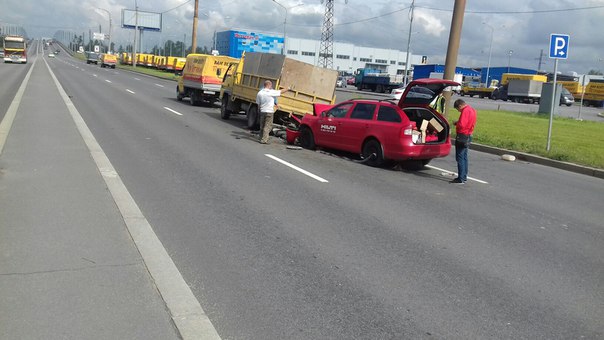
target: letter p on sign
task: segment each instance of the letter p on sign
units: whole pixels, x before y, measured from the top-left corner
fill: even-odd
[[[549,58],[562,59],[567,59],[568,57],[569,42],[570,36],[563,34],[550,34],[550,49]]]

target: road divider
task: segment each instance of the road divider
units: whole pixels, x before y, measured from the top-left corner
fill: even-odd
[[[316,175],[297,166],[290,163],[270,154],[265,154],[265,156],[274,160],[295,170],[320,182],[324,183],[328,183],[328,180],[325,179]]]

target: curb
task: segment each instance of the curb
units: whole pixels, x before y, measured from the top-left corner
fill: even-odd
[[[604,179],[604,170],[561,161],[554,160],[543,157],[525,153],[514,151],[479,144],[471,143],[471,149],[476,151],[498,155],[509,154],[514,155],[517,159],[533,163],[551,167],[594,177]]]
[[[597,116],[603,118],[604,118],[604,113],[598,113]]]

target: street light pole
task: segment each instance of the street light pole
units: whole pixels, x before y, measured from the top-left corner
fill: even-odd
[[[406,56],[404,77],[403,86],[407,87],[408,76],[409,66],[408,68],[409,61],[410,45],[412,30],[412,26],[414,14],[414,6],[415,0],[412,0],[412,3],[410,7],[409,14],[410,21],[408,37],[407,46]]]
[[[511,63],[511,57],[513,53],[513,50],[509,50],[508,53],[509,54],[508,59],[508,73],[510,73]]]
[[[137,43],[138,23],[138,10],[137,1],[135,0],[135,21],[134,40],[132,56],[132,64],[133,68],[136,68],[137,58],[136,59],[137,47]]]
[[[494,27],[485,22],[482,23],[491,29],[491,37],[490,42],[489,53],[487,69],[485,84],[488,89],[490,87],[489,76],[491,59],[492,51],[492,47],[494,31]]]
[[[283,42],[282,55],[285,55],[286,43],[286,29],[288,13],[288,10],[297,7],[304,5],[303,3],[298,4],[288,8],[284,6],[275,0],[272,1],[282,8],[283,8],[285,12],[285,16],[283,26],[284,26],[283,31]]]
[[[108,14],[109,18],[109,40],[108,51],[106,52],[110,53],[111,51],[112,33],[112,23],[111,14],[108,10],[100,8],[96,8],[103,11],[104,11]]]

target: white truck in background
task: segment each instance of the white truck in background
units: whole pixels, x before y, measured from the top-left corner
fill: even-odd
[[[442,79],[444,79],[444,74],[439,72],[431,72],[429,78]],[[463,74],[459,74],[455,73],[453,81],[462,84],[463,82]],[[460,86],[452,87],[452,91],[457,92],[455,93],[460,93],[461,89],[461,85]]]

